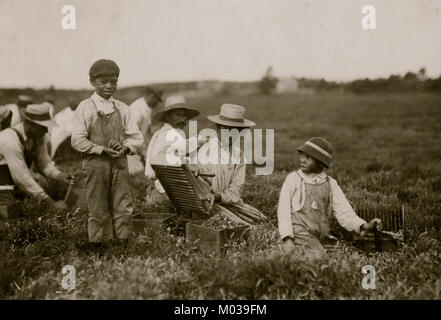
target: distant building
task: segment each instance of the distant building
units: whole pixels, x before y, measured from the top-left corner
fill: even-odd
[[[290,93],[299,91],[299,86],[298,81],[296,78],[290,77],[292,78],[279,78],[276,85],[276,89],[275,92],[278,93]]]

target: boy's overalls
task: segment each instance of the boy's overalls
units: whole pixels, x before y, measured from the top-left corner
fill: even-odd
[[[86,196],[89,213],[88,224],[88,230],[89,242],[102,242],[113,239],[127,239],[130,235],[132,207],[128,185],[128,169],[126,155],[113,159],[103,153],[102,155],[92,154],[87,154],[83,155],[83,170],[86,187]],[[101,112],[98,112],[94,101],[90,99],[97,112],[97,119],[89,133],[89,140],[102,146],[108,146],[109,141],[114,140],[121,142],[125,139],[125,131],[123,125],[123,120],[120,112],[113,103],[115,111],[107,115]]]
[[[308,183],[299,175],[305,186],[304,203],[300,210],[292,213],[292,221],[294,236],[294,242],[297,248],[302,248],[308,251],[313,251],[323,255],[325,248],[331,250],[337,246],[337,240],[330,235],[330,220],[331,216],[330,203],[330,185],[328,176],[325,181],[319,184],[312,184]]]

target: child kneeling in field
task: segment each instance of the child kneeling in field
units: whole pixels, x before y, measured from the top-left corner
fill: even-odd
[[[300,154],[300,169],[289,174],[285,180],[280,193],[278,208],[278,227],[285,251],[290,252],[295,249],[303,249],[308,252],[324,254],[326,248],[337,246],[337,239],[330,235],[330,222],[331,214],[334,215],[339,224],[349,231],[354,231],[358,233],[372,231],[375,225],[380,231],[382,227],[382,220],[374,218],[369,223],[357,216],[336,181],[325,173],[325,168],[329,168],[332,152],[331,145],[324,138],[317,137],[310,139],[302,146],[297,149]]]

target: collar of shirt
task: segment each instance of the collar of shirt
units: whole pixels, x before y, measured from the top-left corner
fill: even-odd
[[[97,110],[99,111],[103,111],[106,115],[112,113],[114,110],[115,112],[114,103],[115,99],[112,97],[108,98],[110,99],[105,99],[97,94],[95,91],[91,97],[91,99],[93,99],[96,104]]]
[[[313,173],[309,174],[304,173],[300,168],[297,172],[303,180],[304,179],[306,183],[313,184],[319,184],[323,183],[326,179],[327,176],[325,172],[322,172],[318,174]]]

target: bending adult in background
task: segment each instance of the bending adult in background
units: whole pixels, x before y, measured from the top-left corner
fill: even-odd
[[[126,158],[128,159],[129,173],[133,174],[144,171],[145,157],[148,145],[153,134],[152,115],[153,111],[162,104],[162,91],[156,89],[152,87],[146,87],[143,96],[133,102],[129,107],[131,119],[134,119],[144,138],[144,142],[137,150],[137,155],[130,155]]]
[[[75,124],[75,113],[74,113],[80,101],[81,100],[70,97],[68,100],[68,106],[63,109],[54,115],[53,119],[57,125],[52,131],[50,138],[52,148],[50,154],[53,159],[57,153],[62,158],[67,158],[72,157],[72,152],[70,140]],[[57,150],[61,145],[64,147],[68,147],[70,152],[68,152],[65,154],[59,154],[64,151],[57,152]],[[65,151],[67,150],[61,149]]]
[[[33,98],[27,95],[19,95],[16,104],[9,104],[4,106],[9,109],[12,113],[11,126],[12,127],[24,121],[23,120],[23,119],[20,111],[25,109],[28,105],[33,103]]]
[[[10,127],[12,118],[12,113],[8,108],[1,106],[0,107],[0,131]]]
[[[48,129],[52,127],[53,123],[50,118],[49,109],[47,104],[31,104],[20,111],[23,122],[0,132],[0,185],[13,185],[21,192],[41,200],[51,200],[49,196],[35,179],[31,172],[30,167],[34,162],[37,171],[46,177],[55,179],[68,184],[73,177],[58,170],[50,159],[47,149],[47,145],[45,140]]]
[[[215,173],[213,178],[204,178],[211,186],[214,196],[214,205],[210,213],[213,214],[221,214],[235,221],[245,224],[255,224],[268,219],[259,210],[243,202],[240,193],[245,182],[246,168],[243,159],[243,149],[235,150],[238,157],[234,158],[234,150],[237,146],[237,141],[240,146],[240,136],[238,135],[226,141],[219,140],[223,130],[230,130],[235,129],[239,132],[254,126],[255,123],[244,118],[245,108],[234,104],[223,104],[221,108],[220,114],[216,115],[207,116],[208,120],[216,124],[217,130],[217,137],[212,137],[209,142],[205,144],[199,149],[197,162],[194,158],[192,163],[197,163],[204,158],[207,164],[194,164],[189,167],[193,168],[197,168],[200,173]],[[222,161],[221,154],[229,155],[228,161]],[[215,149],[217,157],[213,159],[211,154]]]
[[[176,152],[177,157],[180,150],[172,150],[172,145],[177,145],[178,141],[184,146],[186,142],[186,138],[184,130],[186,126],[187,121],[199,115],[199,111],[187,106],[185,97],[178,95],[167,97],[164,108],[154,115],[154,119],[164,123],[162,127],[157,131],[154,134],[148,146],[146,157],[145,175],[149,178],[154,179],[156,192],[151,193],[151,198],[159,198],[161,201],[166,198],[165,191],[160,183],[157,179],[155,173],[150,164],[167,165],[174,165],[167,162],[167,152]],[[168,135],[170,139],[166,139]]]

